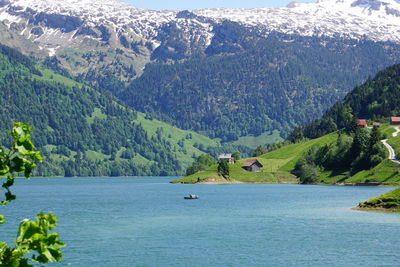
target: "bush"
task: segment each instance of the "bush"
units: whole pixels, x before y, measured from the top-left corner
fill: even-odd
[[[225,160],[220,160],[218,163],[218,169],[217,167],[218,174],[222,176],[226,179],[229,179],[229,166],[227,161]]]

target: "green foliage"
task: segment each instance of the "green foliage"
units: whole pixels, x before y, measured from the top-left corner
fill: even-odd
[[[209,154],[203,154],[198,157],[187,170],[186,173],[186,175],[191,175],[197,172],[205,170],[212,165],[216,163],[216,160]]]
[[[232,156],[235,160],[236,161],[241,159],[241,154],[238,150],[236,153],[235,151],[232,155]]]
[[[301,159],[297,162],[295,166],[294,172],[299,178],[300,176],[300,182],[303,184],[310,184],[315,183],[320,180],[319,179],[319,168],[315,162],[315,160],[320,151],[318,147],[314,146],[307,150],[306,152]],[[326,146],[322,147],[323,148]]]
[[[229,165],[227,161],[228,160],[219,160],[218,164],[217,171],[218,174],[226,179],[229,179]]]
[[[262,146],[258,146],[255,151],[254,151],[252,155],[253,157],[257,157],[267,153],[268,152],[267,148]]]
[[[4,264],[6,266],[34,266],[29,264],[27,258],[23,258],[26,254],[30,254],[33,250],[38,253],[38,255],[32,254],[32,261],[40,263],[59,261],[63,258],[60,249],[66,245],[58,239],[58,233],[47,233],[56,226],[57,218],[52,214],[45,215],[44,213],[39,213],[36,217],[37,221],[35,222],[27,220],[22,221],[19,226],[19,230],[16,239],[14,248],[7,247],[5,244],[0,248],[0,264]]]
[[[122,158],[130,160],[134,158],[136,154],[135,153],[135,152],[129,149],[128,149],[124,151],[123,151],[121,155],[121,159]]]
[[[61,248],[65,246],[58,238],[58,233],[49,233],[56,225],[57,218],[51,214],[46,215],[40,212],[36,217],[36,222],[25,220],[20,223],[18,233],[15,242],[15,246],[12,248],[2,241],[0,244],[0,266],[34,266],[29,263],[29,258],[25,258],[26,254],[31,255],[31,261],[39,263],[44,263],[56,261],[60,261],[62,258]],[[4,205],[11,201],[16,199],[16,196],[11,193],[10,188],[14,183],[14,173],[24,173],[25,177],[29,178],[34,167],[36,167],[36,162],[42,160],[40,152],[36,150],[30,138],[31,127],[24,123],[15,123],[10,134],[12,138],[12,145],[10,149],[0,148],[0,176],[6,177],[6,181],[2,184],[5,191],[5,200],[0,203]],[[5,222],[4,216],[0,214],[0,225]]]
[[[365,129],[360,129],[356,130],[353,142],[350,153],[352,158],[354,159],[352,163],[352,173],[355,173],[361,170],[369,169],[377,165],[385,159],[386,155],[386,148],[380,142],[380,135],[378,129],[374,128],[370,135]]]
[[[24,123],[15,123],[10,134],[12,138],[12,145],[10,150],[0,146],[0,175],[7,178],[2,187],[6,190],[5,195],[5,200],[0,202],[1,206],[16,198],[16,196],[11,193],[10,188],[14,183],[14,173],[24,173],[25,177],[29,178],[34,167],[37,167],[36,162],[42,160],[40,152],[36,151],[34,146],[30,138],[30,131],[33,129],[28,125]]]

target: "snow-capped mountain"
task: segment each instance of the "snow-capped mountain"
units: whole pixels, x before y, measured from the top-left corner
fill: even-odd
[[[338,36],[353,38],[365,38],[377,41],[391,41],[400,42],[400,4],[394,0],[321,0],[316,3],[298,3],[292,2],[287,7],[281,8],[234,9],[208,9],[193,11],[199,15],[208,17],[218,20],[226,19],[242,23],[247,25],[256,26],[266,31],[276,31],[291,34],[307,35],[308,36],[317,35]]]
[[[316,3],[292,3],[283,8],[223,9],[211,9],[195,10],[191,12],[165,11],[155,11],[136,8],[126,3],[116,0],[106,0],[100,1],[84,0],[0,0],[0,18],[8,27],[38,44],[43,49],[47,49],[50,55],[55,54],[57,50],[67,47],[78,40],[81,41],[85,38],[107,41],[115,32],[122,46],[127,47],[129,42],[141,40],[150,41],[156,47],[160,44],[159,35],[166,25],[173,24],[185,34],[181,37],[189,41],[199,42],[201,46],[206,46],[211,43],[213,26],[223,20],[229,20],[253,27],[266,34],[272,31],[310,36],[315,35],[338,36],[352,38],[364,38],[379,41],[389,41],[400,42],[400,4],[394,0],[321,0]]]

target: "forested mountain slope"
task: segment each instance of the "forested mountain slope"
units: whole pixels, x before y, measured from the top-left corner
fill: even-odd
[[[36,175],[56,176],[151,175],[174,175],[182,173],[193,157],[202,153],[197,147],[216,147],[217,143],[204,136],[188,131],[184,131],[155,120],[146,119],[144,115],[133,110],[120,105],[110,93],[100,92],[50,71],[37,65],[33,61],[14,50],[4,46],[0,46],[0,112],[1,116],[0,125],[0,143],[7,143],[7,130],[13,122],[18,121],[27,122],[35,128],[33,132],[33,140],[45,157],[44,163],[37,168]]]
[[[205,52],[207,56],[200,56],[169,64],[157,63],[148,64],[142,75],[122,92],[116,94],[127,103],[138,110],[154,114],[154,116],[185,129],[189,129],[205,133],[211,137],[218,137],[225,141],[235,141],[239,136],[258,135],[266,131],[279,130],[284,138],[296,126],[307,124],[321,115],[323,111],[345,96],[349,89],[365,80],[368,76],[391,64],[398,62],[400,58],[400,48],[397,44],[316,37],[305,37],[272,33],[265,39],[257,33],[236,23],[225,22],[214,28],[214,36],[212,42]]]
[[[315,121],[308,126],[299,128],[291,134],[290,139],[294,140],[302,137],[315,138],[344,127],[358,118],[382,121],[388,121],[389,116],[400,116],[400,64],[397,64],[379,72],[373,79],[369,79],[363,84],[354,88],[344,99],[336,104],[324,114],[322,118]]]

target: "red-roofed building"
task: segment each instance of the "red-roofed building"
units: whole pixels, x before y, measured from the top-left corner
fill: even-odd
[[[260,172],[263,165],[256,159],[249,159],[251,160],[247,160],[242,166],[243,169],[250,172]]]
[[[390,124],[396,125],[400,124],[400,117],[391,117],[390,121],[392,123]]]
[[[364,128],[367,128],[367,121],[363,119],[361,119],[357,120],[357,124],[356,122],[357,126]]]

